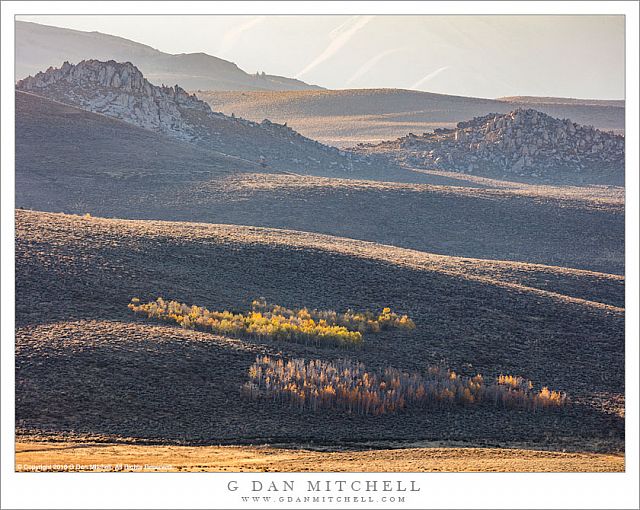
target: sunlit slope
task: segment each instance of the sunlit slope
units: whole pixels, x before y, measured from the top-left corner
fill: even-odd
[[[197,91],[198,97],[207,101],[214,110],[258,121],[267,118],[277,122],[285,122],[306,136],[340,146],[351,146],[361,142],[378,142],[406,135],[410,132],[420,134],[438,127],[454,127],[457,122],[492,113],[506,113],[519,107],[532,107],[557,118],[568,118],[580,124],[592,125],[598,129],[624,132],[624,102],[597,102],[580,100],[560,101],[555,98],[504,98],[496,100],[440,94],[398,89],[348,89],[344,90],[272,91],[267,92],[255,91]]]

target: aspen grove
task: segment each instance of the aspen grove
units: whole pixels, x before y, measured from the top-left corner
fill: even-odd
[[[479,374],[473,377],[461,376],[448,369],[435,366],[429,367],[425,374],[415,372],[409,373],[388,367],[381,372],[368,371],[364,364],[345,360],[330,362],[319,360],[290,359],[286,360],[265,356],[257,356],[255,363],[249,369],[249,381],[242,386],[242,393],[252,399],[265,399],[294,409],[316,411],[321,408],[331,408],[354,414],[377,415],[396,412],[407,407],[442,407],[487,403],[506,408],[520,408],[535,412],[541,409],[563,407],[567,401],[566,394],[543,387],[540,391],[534,391],[532,382],[522,378],[502,375],[489,383]]]
[[[386,306],[380,313],[348,311],[344,313],[302,309],[291,310],[277,305],[270,305],[263,299],[253,301],[252,310],[246,313],[234,313],[227,311],[211,311],[206,308],[173,301],[167,301],[160,297],[153,301],[142,304],[138,298],[133,298],[128,306],[135,314],[151,319],[178,324],[184,328],[208,331],[234,337],[247,337],[288,341],[317,346],[329,345],[348,348],[359,347],[363,344],[363,333],[374,333],[391,328],[414,329],[415,325],[408,316],[395,314]]]

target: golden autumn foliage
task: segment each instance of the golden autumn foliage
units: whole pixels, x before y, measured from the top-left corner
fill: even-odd
[[[178,324],[185,328],[207,331],[235,337],[243,337],[267,338],[277,340],[284,340],[308,344],[322,345],[326,343],[346,347],[359,346],[362,342],[362,334],[356,331],[349,331],[346,327],[317,322],[310,318],[288,317],[276,314],[264,315],[256,310],[245,314],[228,312],[211,311],[206,308],[188,305],[174,301],[166,301],[159,297],[156,301],[142,304],[133,300],[128,306],[135,313],[150,318]]]
[[[192,306],[174,301],[167,301],[161,298],[148,303],[141,303],[138,298],[133,298],[128,306],[134,313],[149,318],[178,324],[185,328],[207,331],[235,337],[252,337],[261,339],[265,338],[317,345],[335,345],[343,347],[358,347],[362,345],[364,332],[375,332],[392,327],[412,329],[416,326],[406,315],[400,316],[386,308],[378,315],[368,312],[350,312],[342,313],[303,309],[291,310],[275,305],[269,305],[263,300],[257,300],[252,303],[252,310],[246,313],[239,313],[212,311],[202,307]]]
[[[547,387],[543,387],[537,395],[536,394],[537,403],[543,407],[557,406],[565,404],[566,397],[563,393],[551,390]]]
[[[535,392],[532,381],[520,377],[516,377],[509,375],[500,375],[497,379],[498,388],[502,388],[501,395],[502,403],[512,401],[519,402],[523,400],[529,402],[534,408],[543,407],[555,407],[564,405],[566,402],[566,395],[560,392],[551,390],[547,387],[542,387],[539,392]]]
[[[244,394],[253,399],[267,399],[296,409],[316,411],[321,408],[332,408],[355,414],[376,415],[392,413],[407,407],[443,407],[455,405],[474,405],[486,403],[512,408],[522,408],[536,411],[540,408],[564,406],[567,396],[544,387],[538,394],[532,390],[532,382],[518,377],[522,384],[517,387],[502,383],[500,377],[493,383],[486,385],[482,376],[466,377],[441,367],[429,367],[426,374],[403,372],[389,367],[381,373],[366,370],[364,364],[344,360],[333,362],[318,360],[291,359],[287,361],[267,356],[258,356],[249,370],[249,381],[242,388]]]
[[[309,318],[318,321],[324,321],[329,324],[342,326],[352,331],[358,331],[362,333],[379,331],[394,328],[411,330],[416,328],[414,322],[406,315],[398,315],[386,306],[379,314],[369,311],[358,312],[351,310],[341,313],[329,310],[289,309],[281,306],[268,303],[263,297],[252,302],[252,309],[267,315],[274,314],[289,317]]]

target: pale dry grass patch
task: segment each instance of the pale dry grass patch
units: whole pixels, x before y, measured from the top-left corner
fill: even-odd
[[[92,466],[102,466],[96,471],[114,471],[119,464],[122,471],[224,472],[351,472],[623,472],[625,468],[623,454],[576,453],[502,448],[419,448],[322,452],[303,449],[286,449],[267,446],[262,447],[244,446],[144,446],[137,445],[89,443],[85,444],[18,441],[16,445],[16,471],[29,471],[37,466],[80,465],[80,471],[93,471]]]

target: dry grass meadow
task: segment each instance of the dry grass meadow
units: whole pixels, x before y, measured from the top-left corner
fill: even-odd
[[[442,472],[624,472],[624,454],[612,454],[560,452],[509,448],[470,448],[444,447],[337,451],[317,451],[301,448],[281,448],[270,446],[251,447],[240,446],[147,446],[122,444],[29,442],[16,442],[16,465],[18,471],[46,470],[66,465],[70,471],[175,472]]]

